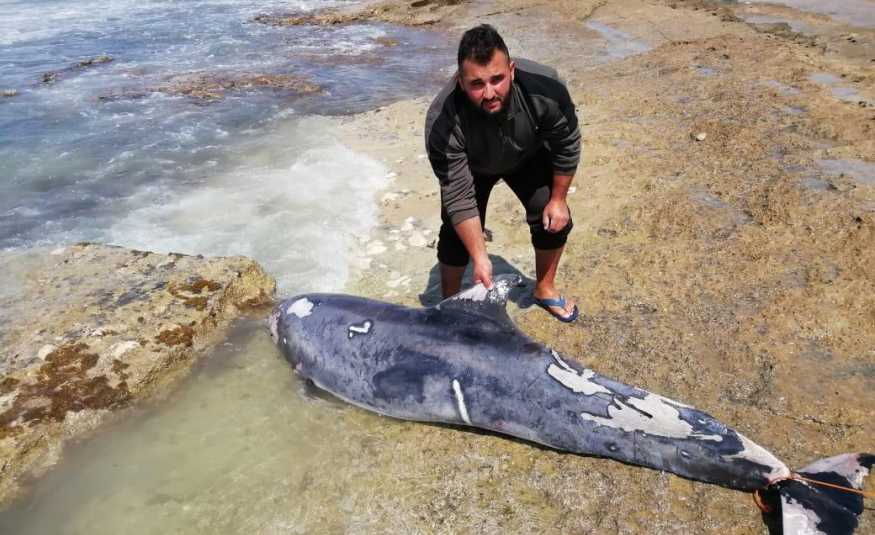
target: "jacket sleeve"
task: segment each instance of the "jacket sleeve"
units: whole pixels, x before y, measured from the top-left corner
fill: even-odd
[[[434,173],[439,180],[440,184],[442,206],[451,223],[455,225],[465,220],[479,215],[475,197],[473,176],[470,169],[466,152],[465,138],[449,107],[442,107],[438,110],[429,110],[426,128],[426,150]]]
[[[550,99],[544,104],[545,113],[540,122],[540,128],[545,140],[549,144],[552,155],[552,162],[555,173],[566,175],[573,175],[579,163],[581,152],[581,137],[574,105],[566,88],[562,85],[557,84],[560,89],[555,99]]]

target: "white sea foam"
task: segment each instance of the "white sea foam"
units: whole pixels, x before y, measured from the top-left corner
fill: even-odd
[[[875,12],[871,0],[749,0],[758,3],[783,4],[804,11],[818,13],[826,15],[834,19],[854,26],[871,28],[875,26]]]
[[[326,119],[308,117],[269,136],[265,149],[244,155],[234,168],[207,179],[206,184],[187,191],[180,191],[164,185],[145,187],[130,199],[131,212],[108,230],[105,237],[112,243],[149,250],[212,255],[246,255],[259,260],[278,280],[281,292],[340,289],[348,276],[348,256],[356,235],[365,234],[376,221],[375,193],[385,182],[386,169],[376,161],[354,152],[331,137]]]
[[[315,9],[336,5],[340,2],[329,0],[300,0],[296,1],[268,0],[257,1],[219,0],[198,0],[183,4],[170,0],[155,0],[148,2],[136,0],[116,0],[109,2],[98,0],[62,0],[35,2],[28,0],[1,0],[0,5],[3,15],[0,19],[0,44],[7,45],[19,42],[49,39],[64,33],[100,31],[102,28],[133,20],[142,20],[162,16],[167,13],[183,9],[192,14],[212,9],[225,9],[244,19],[266,12],[275,11],[311,11]]]
[[[606,40],[606,54],[609,58],[616,59],[620,59],[649,51],[652,47],[643,41],[637,40],[631,35],[603,23],[591,20],[585,23],[586,27],[599,33]]]

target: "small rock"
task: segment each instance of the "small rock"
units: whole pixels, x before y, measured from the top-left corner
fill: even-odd
[[[698,132],[700,133],[691,134],[691,136],[694,140],[699,141],[704,141],[708,135],[704,132]]]
[[[393,280],[391,280],[386,283],[387,287],[391,288],[395,288],[401,285],[405,286],[410,284],[410,277],[405,275]]]
[[[573,186],[568,188],[568,194],[572,194],[576,192],[577,190],[577,188]]]
[[[88,67],[94,65],[106,63],[110,62],[114,59],[108,55],[98,55],[98,56],[81,61],[78,64],[79,67]]]
[[[117,359],[132,349],[140,347],[140,344],[136,341],[127,341],[115,344],[111,349],[111,353],[112,357]]]
[[[392,47],[399,45],[400,41],[396,39],[385,36],[381,36],[374,39],[375,42],[383,46],[387,46]]]
[[[4,97],[13,97],[17,95],[18,91],[15,89],[5,89],[0,94]]]
[[[45,360],[49,354],[56,350],[56,346],[49,344],[45,344],[47,345],[42,346],[40,350],[38,351],[37,356],[40,360]]]
[[[398,193],[392,192],[388,192],[381,197],[381,202],[385,203],[397,200],[400,196]]]
[[[428,242],[421,232],[414,232],[408,240],[409,244],[414,247],[423,247],[427,246]]]
[[[378,255],[384,253],[387,249],[385,245],[380,241],[374,241],[369,244],[366,248],[366,253],[371,256]]]

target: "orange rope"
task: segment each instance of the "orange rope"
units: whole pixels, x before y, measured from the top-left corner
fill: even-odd
[[[770,506],[764,502],[760,493],[762,491],[759,489],[754,491],[753,496],[754,501],[757,507],[764,513],[769,514],[774,512],[774,508]]]
[[[857,494],[870,499],[875,499],[875,493],[867,492],[848,487],[825,482],[804,477],[798,474],[792,474],[789,478],[821,486],[843,491]]]
[[[875,493],[867,492],[852,488],[826,482],[808,478],[795,473],[785,477],[779,478],[769,482],[766,488],[770,487],[784,480],[795,480],[805,482],[811,484],[860,495],[866,498],[875,499]],[[761,491],[766,489],[759,489],[753,492],[754,502],[761,511],[768,514],[773,512],[774,508],[768,505],[762,498]]]

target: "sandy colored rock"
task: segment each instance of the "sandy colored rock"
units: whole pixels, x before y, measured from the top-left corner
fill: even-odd
[[[793,468],[841,452],[872,451],[875,440],[875,270],[875,188],[853,168],[875,161],[875,117],[869,108],[837,98],[836,85],[852,87],[865,100],[875,96],[870,59],[875,57],[875,32],[781,6],[685,1],[616,0],[605,2],[551,3],[499,1],[467,4],[439,24],[457,34],[479,21],[496,25],[514,54],[557,66],[578,106],[585,149],[569,203],[576,222],[558,278],[563,292],[579,301],[584,316],[571,327],[552,320],[525,296],[532,289],[533,257],[521,206],[507,187],[497,186],[490,201],[488,225],[495,238],[488,245],[496,272],[519,272],[530,278],[508,309],[521,330],[606,375],[697,406],[766,447]],[[320,519],[349,518],[364,532],[411,533],[765,533],[765,526],[749,495],[614,461],[563,454],[504,437],[436,426],[388,421],[380,429],[396,445],[391,451],[371,450],[362,462],[364,485],[345,487],[346,510],[326,512]],[[384,241],[410,217],[434,236],[440,225],[438,185],[422,152],[422,127],[430,95],[337,121],[347,144],[385,163],[397,177],[390,191],[379,192],[382,222],[370,239]],[[414,306],[433,304],[440,298],[434,248],[410,248],[384,251],[350,286],[349,291]],[[767,32],[743,20],[753,14],[790,17],[812,26],[812,32]],[[624,33],[622,43],[641,42],[634,53],[616,59],[598,30],[606,26]],[[824,172],[822,160],[850,161],[848,172]],[[875,519],[867,509],[857,533],[875,533]],[[311,489],[331,489],[330,478],[312,477]],[[832,73],[839,82],[818,83],[815,73]]]
[[[433,25],[456,13],[463,0],[417,0],[410,2],[401,2],[391,0],[380,2],[370,2],[360,6],[324,10],[309,14],[264,14],[256,16],[253,20],[259,23],[281,26],[292,26],[309,24],[316,25],[329,25],[346,24],[365,21],[379,21],[414,26]]]
[[[270,304],[276,283],[253,261],[240,257],[210,259],[176,254],[166,255],[93,244],[81,244],[52,251],[38,250],[0,256],[5,275],[0,298],[1,343],[0,367],[0,498],[8,498],[17,490],[23,474],[39,473],[57,461],[66,440],[79,437],[98,426],[113,410],[158,392],[187,371],[202,351],[221,339],[230,321],[247,311]]]

